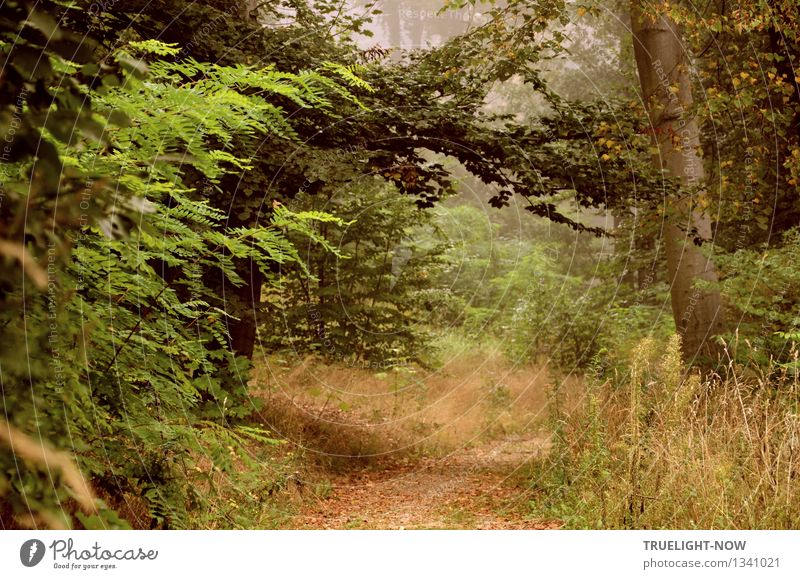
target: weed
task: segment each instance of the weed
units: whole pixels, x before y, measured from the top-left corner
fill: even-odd
[[[535,493],[532,509],[538,516],[557,517],[573,528],[796,528],[800,523],[800,429],[797,381],[777,368],[756,378],[732,362],[723,374],[704,377],[687,372],[680,362],[680,342],[675,336],[662,347],[652,340],[644,340],[634,351],[628,375],[623,380],[601,382],[597,377],[589,377],[581,404],[566,412],[556,390],[551,396],[550,411],[553,446],[551,454],[536,464],[532,478]]]

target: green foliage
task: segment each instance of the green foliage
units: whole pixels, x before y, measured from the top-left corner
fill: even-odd
[[[718,256],[721,272],[720,288],[729,305],[730,326],[737,329],[725,337],[731,355],[742,363],[752,362],[761,367],[776,363],[798,370],[796,348],[800,340],[800,273],[797,267],[800,257],[800,230],[794,228],[784,234],[781,244],[774,249],[765,244],[749,249],[743,249],[731,254]]]
[[[592,262],[598,259],[597,248],[600,244],[591,236],[570,234],[567,228],[548,233],[539,222],[523,238],[498,235],[499,229],[484,217],[483,228],[473,221],[481,215],[474,208],[460,207],[454,213],[468,238],[448,256],[450,267],[444,273],[443,285],[451,287],[470,307],[464,321],[465,329],[479,335],[489,330],[505,339],[505,352],[517,363],[548,360],[556,367],[570,368],[587,364],[600,345],[599,334],[606,311],[596,306],[604,302],[608,292],[593,279]],[[453,278],[448,284],[447,277],[455,274]],[[465,248],[469,248],[469,254],[462,253]]]
[[[521,281],[528,290],[515,295],[521,295],[508,323],[511,336],[508,348],[513,359],[524,360],[550,359],[558,366],[566,368],[586,364],[597,348],[596,339],[602,320],[603,312],[597,310],[591,300],[591,289],[584,279],[558,273],[553,262],[549,262],[545,254],[531,254],[524,258],[518,269],[511,274],[512,279],[500,281],[519,286]]]
[[[17,427],[75,455],[82,470],[102,496],[144,498],[151,526],[183,528],[207,502],[195,475],[207,459],[213,472],[231,472],[236,461],[247,460],[246,441],[273,444],[270,433],[240,425],[231,427],[259,406],[248,397],[244,376],[250,363],[230,351],[226,303],[210,280],[221,279],[233,288],[245,284],[236,267],[237,260],[250,260],[269,278],[274,266],[301,262],[297,250],[285,233],[314,238],[312,223],[334,220],[323,213],[294,213],[282,208],[258,226],[233,227],[207,197],[227,174],[248,169],[252,156],[232,151],[233,142],[262,137],[291,138],[295,135],[283,103],[332,112],[332,98],[355,99],[336,77],[355,84],[351,72],[327,63],[322,72],[280,73],[273,68],[223,67],[190,60],[161,60],[176,54],[174,47],[150,41],[129,43],[110,55],[121,71],[98,85],[85,83],[88,70],[52,55],[66,81],[41,75],[46,90],[61,91],[57,86],[72,86],[93,104],[76,110],[89,124],[73,126],[74,118],[59,114],[78,101],[52,102],[49,110],[58,121],[40,128],[42,150],[54,149],[56,188],[41,177],[41,159],[19,154],[2,167],[4,183],[12,193],[3,205],[4,254],[17,256],[17,264],[5,262],[2,335],[3,412]],[[48,478],[46,464],[20,463],[4,448],[0,460],[4,524],[73,525],[69,489]],[[124,526],[124,520],[99,503],[96,514],[78,516],[79,523],[87,527]],[[7,109],[27,122],[26,131],[36,132],[36,112],[25,104]],[[33,222],[18,238],[22,208]],[[25,51],[25,44],[11,50],[12,61]],[[25,283],[24,271],[36,284]]]
[[[323,242],[305,246],[301,252],[306,267],[291,266],[281,268],[281,284],[269,290],[264,307],[261,337],[269,347],[289,348],[300,354],[310,352],[358,366],[386,368],[393,365],[425,361],[430,355],[426,325],[437,298],[436,287],[430,282],[438,266],[443,247],[432,235],[427,243],[419,243],[420,232],[431,225],[432,215],[416,206],[412,199],[399,196],[394,188],[376,180],[352,186],[346,193],[324,190],[315,196],[302,194],[292,203],[299,211],[296,215],[319,215],[321,210],[337,215],[342,220],[319,222],[315,228],[316,237]],[[299,248],[304,240],[289,231],[288,236]]]
[[[563,226],[554,226],[529,216],[513,226],[502,222],[499,213],[482,211],[470,205],[445,205],[435,209],[436,223],[448,245],[431,285],[442,296],[436,307],[435,323],[436,327],[450,326],[479,339],[488,333],[502,339],[506,354],[516,362],[548,361],[552,367],[564,369],[585,368],[601,352],[604,366],[625,367],[631,350],[645,335],[666,338],[673,329],[670,317],[661,314],[669,290],[654,272],[645,278],[640,272],[627,273],[626,268],[653,266],[644,260],[643,250],[629,251],[630,231],[623,223],[614,231],[614,236],[601,239],[575,232]],[[425,237],[416,236],[424,244]]]
[[[3,410],[15,432],[72,454],[98,493],[95,512],[79,512],[81,496],[33,457],[18,461],[4,437],[0,455],[0,521],[5,525],[127,527],[116,507],[129,496],[145,502],[145,524],[156,527],[243,526],[260,517],[273,487],[258,478],[275,437],[244,421],[260,404],[248,397],[247,382],[257,319],[261,344],[371,367],[431,362],[431,335],[456,328],[463,334],[500,338],[515,363],[545,360],[564,370],[580,367],[594,376],[583,406],[573,415],[558,407],[553,422],[555,448],[535,487],[548,493],[537,507],[573,526],[662,526],[673,502],[688,525],[788,525],[797,519],[791,508],[783,519],[768,491],[788,504],[793,494],[771,483],[778,478],[735,451],[754,440],[750,425],[729,420],[730,439],[715,438],[714,426],[688,411],[690,402],[724,415],[743,394],[724,381],[725,397],[718,401],[683,376],[674,339],[660,362],[651,342],[635,347],[644,334],[660,339],[671,332],[660,232],[665,194],[674,186],[651,170],[643,110],[624,86],[602,102],[590,101],[573,73],[547,84],[567,56],[569,18],[587,11],[558,0],[516,0],[485,5],[484,21],[445,43],[388,59],[382,50],[360,51],[352,41],[369,17],[343,14],[339,2],[281,0],[258,5],[259,19],[242,16],[234,2],[126,2],[98,12],[89,1],[0,5],[0,49],[5,61],[0,102],[0,325]],[[658,6],[683,26],[696,57],[697,106],[711,186],[698,197],[701,209],[716,210],[722,291],[733,311],[727,345],[734,360],[796,372],[798,277],[797,187],[800,171],[797,22],[791,0],[746,0],[735,9],[715,0],[698,13],[683,1]],[[727,503],[713,516],[691,509],[692,490],[663,482],[662,462],[687,471],[701,463],[692,435],[720,446],[719,465],[698,480],[723,495],[751,487],[753,501],[738,510]],[[499,209],[519,199],[531,214],[564,225],[545,232],[542,218],[513,232],[507,217],[489,216],[460,199],[430,207],[466,189],[465,182]],[[580,230],[602,233],[596,220],[581,218],[582,209],[612,208],[617,219],[612,256]],[[792,422],[768,413],[772,392],[747,392],[765,431],[797,438]],[[611,39],[593,70],[609,70],[630,46]],[[507,406],[511,390],[500,381],[485,388],[491,413]],[[766,445],[781,476],[794,481],[798,474],[783,450]],[[797,403],[780,394],[777,406],[788,416]],[[607,22],[593,40],[619,33]],[[595,51],[588,43],[577,50],[586,61]],[[608,385],[609,368],[626,378]],[[452,0],[444,10],[477,2]],[[767,246],[771,230],[786,234]]]
[[[447,243],[447,249],[443,257],[443,265],[435,280],[437,286],[448,292],[452,297],[449,303],[445,301],[437,308],[442,323],[461,327],[469,334],[477,336],[487,330],[498,312],[509,299],[493,280],[513,270],[522,254],[528,249],[526,242],[506,233],[498,221],[500,213],[490,208],[482,210],[458,200],[458,204],[449,203],[435,209],[436,223]]]

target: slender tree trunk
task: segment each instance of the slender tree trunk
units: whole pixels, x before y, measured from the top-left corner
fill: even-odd
[[[655,20],[643,15],[638,0],[631,0],[634,51],[642,90],[658,152],[653,158],[653,164],[667,176],[678,179],[682,186],[680,193],[667,201],[667,217],[664,235],[673,314],[678,331],[682,337],[684,357],[693,362],[699,357],[715,357],[714,336],[720,332],[723,316],[719,291],[704,291],[694,286],[697,280],[717,282],[717,274],[713,263],[702,254],[699,244],[712,238],[711,218],[698,206],[698,189],[705,181],[697,120],[690,112],[693,102],[691,79],[679,27],[667,17],[659,17]]]
[[[229,289],[231,304],[235,309],[240,319],[231,323],[229,327],[231,338],[231,348],[238,355],[252,358],[254,352],[257,333],[257,311],[260,306],[261,298],[261,292],[264,280],[264,276],[256,263],[252,260],[247,260],[241,267],[237,267],[237,272],[247,282],[242,287]]]
[[[257,335],[257,319],[256,312],[260,304],[264,277],[257,264],[252,260],[243,260],[235,266],[237,272],[245,282],[241,288],[228,288],[228,308],[240,318],[231,322],[228,328],[231,340],[230,344],[231,348],[237,355],[252,359]],[[259,0],[240,0],[239,7],[239,16],[243,22],[258,23],[257,12]],[[246,227],[254,223],[241,223]]]
[[[240,6],[240,17],[245,21],[256,23],[258,22],[257,12],[257,8],[259,4],[259,0],[244,0]]]

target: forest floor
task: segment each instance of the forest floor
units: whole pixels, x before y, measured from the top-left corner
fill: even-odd
[[[513,436],[480,444],[471,448],[462,448],[441,457],[431,456],[409,461],[380,461],[371,468],[349,473],[335,474],[330,478],[330,494],[304,502],[297,515],[289,521],[287,528],[340,529],[551,529],[560,527],[560,522],[531,520],[526,515],[529,497],[518,476],[521,468],[536,454],[545,450],[549,443],[543,437]]]
[[[548,392],[553,388],[548,372],[542,367],[512,367],[496,351],[480,351],[454,355],[437,371],[376,372],[327,364],[311,358],[298,364],[285,362],[260,367],[253,386],[264,400],[260,423],[288,443],[292,465],[288,516],[279,523],[280,528],[327,529],[533,529],[560,528],[560,522],[531,519],[530,477],[532,465],[549,450],[550,440],[547,431]],[[567,390],[578,391],[578,384],[565,383]]]

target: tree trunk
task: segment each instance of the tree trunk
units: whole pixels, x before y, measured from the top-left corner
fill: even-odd
[[[264,276],[256,263],[252,260],[247,260],[241,267],[237,267],[237,273],[247,282],[242,287],[233,289],[230,293],[229,302],[240,319],[230,323],[229,329],[231,340],[231,348],[238,355],[252,358],[254,352],[257,335],[257,313],[261,300],[261,292],[264,280]]]
[[[723,317],[719,291],[704,291],[694,286],[697,280],[718,281],[714,264],[700,252],[699,244],[712,238],[711,218],[699,207],[699,188],[705,181],[697,120],[690,112],[693,102],[691,79],[679,27],[667,17],[651,18],[643,15],[638,0],[632,0],[631,7],[634,51],[642,90],[658,152],[653,158],[654,165],[668,177],[677,178],[682,186],[678,196],[670,198],[666,204],[667,216],[664,235],[673,314],[676,326],[682,338],[684,357],[689,361],[715,357],[716,349],[713,338],[720,331]]]
[[[240,7],[240,17],[245,21],[254,23],[258,22],[257,8],[259,4],[259,0],[244,0]]]
[[[236,264],[236,271],[246,283],[241,288],[230,288],[227,292],[227,308],[240,319],[229,322],[230,348],[238,355],[252,359],[257,335],[257,311],[260,305],[264,277],[255,261],[251,259]],[[239,5],[239,16],[243,22],[258,23],[257,8],[259,4],[258,0],[242,0]],[[250,226],[254,223],[244,222],[242,226]],[[234,189],[240,184],[236,182]]]

